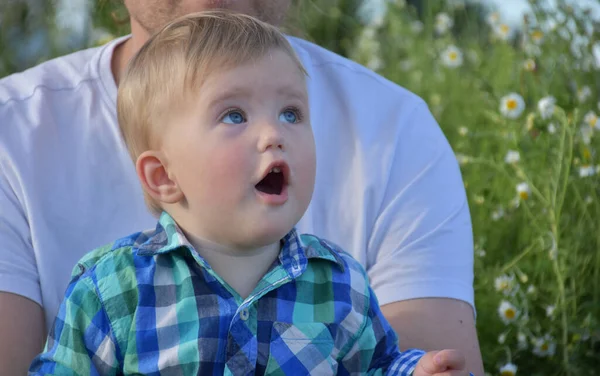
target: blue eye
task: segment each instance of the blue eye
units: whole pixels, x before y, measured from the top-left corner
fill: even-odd
[[[234,110],[229,112],[223,117],[222,122],[228,124],[241,124],[245,122],[246,120],[244,116],[240,111]]]
[[[289,109],[282,112],[279,118],[280,121],[283,122],[294,123],[298,123],[301,119],[299,118],[301,118],[297,110]]]

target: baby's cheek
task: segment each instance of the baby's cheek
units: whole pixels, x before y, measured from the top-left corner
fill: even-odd
[[[249,181],[255,172],[252,169],[252,160],[242,148],[232,147],[224,148],[217,150],[209,164],[213,181],[212,187],[218,195],[231,195],[241,191],[242,189],[246,189],[253,182]]]

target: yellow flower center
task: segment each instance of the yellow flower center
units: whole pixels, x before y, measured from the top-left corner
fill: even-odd
[[[583,155],[584,159],[589,160],[591,159],[591,152],[588,148],[584,148]]]
[[[502,371],[500,375],[503,376],[515,376],[515,374],[510,370],[505,370],[503,371]]]
[[[509,99],[506,103],[506,105],[509,110],[513,110],[517,109],[518,105],[517,101],[514,99]]]
[[[456,60],[458,58],[458,54],[455,52],[453,51],[449,53],[449,56],[450,60]]]
[[[519,197],[524,200],[527,200],[529,196],[529,193],[526,191],[523,191],[519,192]]]
[[[509,319],[511,319],[515,318],[516,314],[515,310],[511,308],[509,308],[505,310],[505,317]]]
[[[592,127],[594,127],[596,124],[598,120],[598,117],[594,115],[591,115],[588,119],[588,124]]]
[[[532,34],[532,38],[537,41],[541,40],[542,39],[544,35],[543,32],[539,31],[534,31]]]
[[[510,27],[508,25],[504,24],[503,23],[500,27],[500,31],[504,34],[508,34],[509,30],[510,32]]]
[[[548,351],[549,347],[548,343],[543,343],[540,348],[541,348],[541,350],[545,352],[546,351]]]
[[[508,289],[508,282],[504,281],[503,281],[500,286],[500,289],[503,290]]]

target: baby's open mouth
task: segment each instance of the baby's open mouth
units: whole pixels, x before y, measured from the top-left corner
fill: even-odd
[[[268,194],[273,195],[280,195],[282,192],[284,187],[285,181],[284,175],[281,169],[277,167],[275,167],[255,186],[258,191]]]

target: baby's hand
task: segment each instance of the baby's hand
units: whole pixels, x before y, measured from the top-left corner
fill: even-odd
[[[466,361],[464,355],[459,350],[443,350],[441,351],[432,351],[425,354],[418,363],[413,373],[413,376],[469,376],[469,372],[465,370],[465,365]]]

